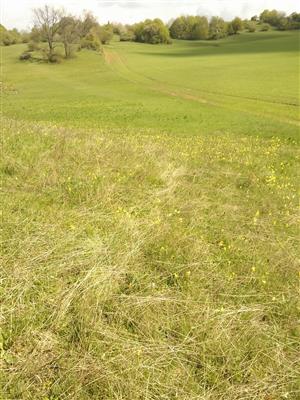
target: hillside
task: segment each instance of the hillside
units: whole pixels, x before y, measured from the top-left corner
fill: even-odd
[[[270,32],[239,35],[220,41],[187,42],[179,41],[170,46],[152,46],[141,44],[115,42],[105,50],[105,59],[96,53],[84,51],[76,58],[58,66],[18,62],[17,57],[22,51],[22,45],[3,49],[4,57],[4,79],[18,90],[18,95],[7,97],[4,106],[4,113],[9,116],[41,121],[59,122],[64,125],[98,127],[109,126],[122,127],[156,127],[159,121],[159,128],[172,133],[211,134],[221,130],[237,134],[272,136],[297,136],[299,123],[297,83],[299,79],[298,63],[299,59],[299,32]]]
[[[81,51],[77,57],[58,65],[18,61],[23,44],[3,49],[2,181],[2,245],[1,292],[2,332],[0,336],[1,367],[2,371],[0,399],[87,400],[168,400],[264,400],[297,399],[299,395],[299,306],[298,220],[299,154],[299,74],[298,32],[265,32],[241,35],[216,42],[176,42],[168,47],[115,42],[105,48],[104,56],[88,51]]]

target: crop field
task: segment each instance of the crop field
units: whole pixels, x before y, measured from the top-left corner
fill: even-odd
[[[2,163],[1,167],[2,205],[2,234],[0,366],[1,400],[113,400],[300,400],[300,349],[299,185],[299,32],[270,32],[236,35],[220,41],[176,41],[171,45],[152,45],[114,41],[105,47],[102,55],[84,49],[74,58],[57,65],[17,60],[24,44],[2,48]]]

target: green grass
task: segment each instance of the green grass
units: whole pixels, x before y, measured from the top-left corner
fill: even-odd
[[[18,62],[21,45],[3,49],[3,69],[2,164],[1,168],[2,206],[1,333],[0,337],[1,371],[0,399],[87,400],[94,399],[173,400],[275,400],[300,398],[299,363],[299,298],[300,290],[298,252],[299,227],[298,223],[299,151],[298,37],[296,32],[242,34],[219,42],[176,42],[171,46],[155,46],[115,42],[105,49],[105,57],[89,52],[81,52],[76,59],[57,65]]]
[[[171,46],[155,46],[114,42],[106,51],[108,63],[98,54],[84,51],[75,59],[57,66],[16,61],[22,50],[22,46],[4,47],[4,80],[17,89],[17,95],[6,98],[4,104],[5,115],[36,121],[47,121],[75,127],[92,127],[97,128],[105,126],[134,128],[157,127],[173,134],[213,134],[224,131],[240,135],[297,137],[299,129],[299,98],[298,94],[299,78],[299,32],[265,32],[254,34],[246,34],[216,42],[176,42]]]

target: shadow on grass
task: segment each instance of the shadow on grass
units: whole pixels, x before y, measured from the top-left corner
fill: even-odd
[[[174,41],[174,47],[170,46],[163,52],[161,47],[156,51],[142,52],[146,55],[163,57],[176,58],[203,56],[230,55],[233,54],[244,54],[290,52],[298,51],[299,45],[299,36],[295,32],[291,33],[285,33],[282,36],[281,41],[278,40],[278,33],[266,35],[262,33],[253,35],[251,33],[243,35],[239,35],[216,41]]]

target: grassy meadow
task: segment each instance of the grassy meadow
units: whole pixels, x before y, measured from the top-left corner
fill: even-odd
[[[25,45],[2,48],[2,237],[0,366],[0,400],[99,400],[263,400],[300,399],[300,339],[299,197],[299,32],[269,32],[236,35],[220,41],[176,41],[170,46],[115,42],[105,47],[103,55],[83,49],[75,58],[57,65],[17,60]]]

